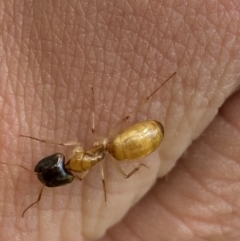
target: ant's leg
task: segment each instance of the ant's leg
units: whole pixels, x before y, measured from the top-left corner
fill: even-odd
[[[42,193],[45,186],[43,185],[39,193],[38,198],[35,202],[30,205],[24,210],[22,214],[22,219],[24,216],[24,215],[28,209],[32,207],[34,205],[38,203],[41,199]]]
[[[83,153],[83,147],[80,145],[78,145],[73,149],[72,154],[75,155],[77,153]]]
[[[75,141],[71,141],[63,143],[59,143],[54,141],[41,139],[38,138],[25,135],[18,135],[21,137],[25,137],[31,139],[36,140],[40,142],[48,143],[57,145],[66,146],[77,146],[81,145],[79,142]]]
[[[86,171],[81,174],[81,176],[80,176],[76,174],[73,176],[76,178],[80,181],[81,181],[85,178],[89,171],[89,170]]]
[[[93,87],[91,87],[92,93],[92,134],[95,135],[95,100],[94,91]]]
[[[176,73],[175,71],[171,76],[166,79],[162,84],[161,82],[161,85],[156,88],[149,96],[145,97],[145,99],[140,103],[138,105],[135,109],[122,119],[120,122],[124,122],[126,121],[137,112],[138,112],[138,111],[152,96],[166,84]]]
[[[105,176],[104,169],[101,161],[99,164],[100,168],[102,181],[104,192],[104,197],[106,203],[107,201],[107,193],[106,189]]]
[[[63,145],[66,146],[81,146],[81,143],[76,141],[70,141],[68,142],[64,142]]]
[[[126,116],[120,120],[108,134],[107,136],[111,139],[115,137],[118,132],[122,129],[122,125],[130,118],[139,111],[140,108],[156,93],[171,79],[175,74],[176,76],[176,72],[175,72],[169,77],[154,90],[151,94],[146,97],[145,97],[143,101],[138,103],[137,107]]]
[[[136,167],[131,171],[127,174],[126,174],[122,168],[120,166],[118,161],[114,160],[114,162],[116,165],[121,174],[126,178],[129,178],[130,177],[139,170],[141,166],[143,166],[147,168],[150,168],[144,164],[142,164],[140,163],[138,167]]]
[[[98,146],[99,144],[100,143],[101,143],[103,138],[101,138],[103,137],[98,135],[100,134],[96,132],[95,121],[95,94],[93,86],[91,86],[92,96],[92,103],[91,107],[92,113],[92,127],[91,129],[93,137],[94,142],[93,146]]]

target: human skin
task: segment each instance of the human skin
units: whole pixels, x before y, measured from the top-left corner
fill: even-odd
[[[24,1],[1,0],[0,5],[1,42],[0,59],[0,112],[1,116],[0,135],[0,153],[1,161],[14,164],[20,164],[32,170],[40,159],[57,151],[61,151],[69,158],[72,149],[20,138],[19,133],[59,142],[78,140],[87,148],[91,147],[94,138],[92,134],[92,110],[95,109],[96,137],[117,131],[113,128],[124,116],[133,113],[126,126],[141,120],[154,119],[161,121],[165,129],[165,137],[159,149],[151,155],[139,161],[146,164],[149,168],[142,168],[126,181],[108,156],[104,167],[108,200],[105,204],[101,179],[98,165],[92,169],[82,183],[76,180],[70,185],[53,189],[45,188],[40,202],[34,206],[21,218],[22,211],[37,198],[41,185],[34,174],[18,167],[0,165],[0,240],[83,240],[98,239],[110,241],[133,240],[195,240],[228,241],[240,239],[240,215],[239,211],[240,185],[239,145],[240,141],[240,94],[238,90],[240,74],[239,28],[240,10],[239,1],[65,1]],[[138,111],[134,111],[140,102],[176,70],[177,74]],[[96,106],[92,107],[91,85],[94,89]],[[134,166],[124,162],[123,167],[129,172]],[[105,232],[110,227],[119,221],[117,225]]]

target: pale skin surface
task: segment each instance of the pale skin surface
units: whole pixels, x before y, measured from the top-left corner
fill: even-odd
[[[176,70],[178,74],[141,109],[140,113],[126,125],[142,119],[156,119],[162,122],[165,128],[165,139],[157,152],[142,161],[150,168],[143,168],[128,180],[124,179],[112,163],[108,161],[105,170],[109,202],[105,206],[99,168],[93,168],[82,184],[77,181],[65,187],[44,190],[41,202],[27,212],[25,218],[21,219],[21,213],[28,204],[36,200],[41,185],[33,174],[19,168],[7,166],[0,166],[0,240],[90,240],[85,237],[100,238],[107,228],[119,220],[137,200],[146,195],[118,225],[108,231],[101,240],[159,240],[199,240],[228,241],[240,239],[240,161],[239,157],[240,129],[240,100],[239,85],[240,53],[239,49],[240,17],[239,1],[145,1],[104,2],[96,5],[95,1],[27,1],[0,1],[1,44],[0,85],[0,112],[1,116],[0,135],[0,157],[3,162],[22,164],[32,170],[39,159],[58,151],[63,151],[68,156],[71,150],[26,139],[20,139],[17,135],[22,134],[59,141],[78,140],[89,148],[93,139],[91,132],[91,85],[94,86],[96,102],[96,132],[103,136],[141,100]],[[182,159],[173,171],[168,173],[178,158]],[[156,178],[167,174],[167,179],[161,181]],[[130,171],[133,165],[124,164],[125,168]],[[146,194],[156,180],[156,184],[150,192]],[[234,96],[226,100],[235,91]],[[225,101],[223,108],[217,113]],[[205,130],[215,116],[210,126]]]

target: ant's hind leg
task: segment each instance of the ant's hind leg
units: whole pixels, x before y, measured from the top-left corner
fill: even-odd
[[[107,201],[107,193],[106,189],[105,176],[104,169],[102,164],[104,163],[100,162],[99,164],[101,172],[102,183],[103,185],[104,193],[104,197],[106,203]]]
[[[175,74],[176,76],[176,72],[174,72],[174,73],[170,75],[167,79],[156,88],[151,94],[144,98],[144,100],[138,104],[136,108],[126,116],[125,117],[121,119],[120,124],[126,121],[138,112],[139,109],[156,93],[171,79]]]
[[[171,75],[162,83],[149,95],[144,98],[142,102],[139,102],[135,109],[132,110],[132,111],[119,121],[119,123],[115,125],[114,130],[116,131],[110,131],[112,132],[108,133],[108,137],[112,137],[110,138],[111,140],[113,136],[114,138],[118,132],[122,129],[122,125],[130,118],[136,114],[146,102],[148,102],[150,98],[152,98],[155,94],[156,93],[171,79],[175,74],[176,76],[176,72],[175,72]]]
[[[95,100],[94,89],[95,88],[91,87],[92,93],[92,134],[95,135]]]
[[[80,174],[82,175],[79,175],[75,174],[74,177],[78,179],[80,181],[81,181],[85,178],[89,171],[88,169],[87,171],[86,171],[82,173]]]
[[[140,162],[139,166],[136,167],[131,171],[127,174],[125,173],[123,169],[122,169],[117,161],[114,161],[115,164],[120,172],[125,178],[129,178],[130,177],[139,170],[141,166],[143,166],[147,168],[150,168],[144,164],[141,164]]]

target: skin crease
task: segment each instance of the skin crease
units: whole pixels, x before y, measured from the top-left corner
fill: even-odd
[[[70,185],[53,189],[45,188],[41,202],[27,212],[25,218],[21,218],[22,211],[37,198],[41,186],[34,174],[13,166],[1,165],[0,170],[0,240],[88,240],[92,239],[111,240],[218,240],[240,240],[239,190],[240,186],[239,147],[240,136],[239,113],[240,94],[238,90],[240,82],[239,69],[240,65],[239,36],[240,29],[239,25],[240,11],[239,1],[100,1],[4,1],[0,2],[1,45],[0,58],[0,112],[1,116],[0,133],[0,156],[2,161],[23,165],[33,170],[38,160],[59,150],[69,156],[72,149],[19,138],[19,133],[57,141],[79,140],[88,149],[94,139],[91,133],[92,96],[90,87],[94,86],[95,96],[96,136],[104,136],[125,116],[133,110],[133,117],[124,126],[145,119],[156,119],[162,122],[165,128],[165,138],[158,151],[142,160],[147,166],[125,181],[108,156],[105,170],[108,201],[104,203],[102,183],[98,167],[94,167],[82,183],[75,181]],[[170,81],[135,114],[134,108],[175,70],[178,74]],[[119,221],[127,213],[126,217],[104,235],[106,229]],[[133,165],[127,163],[122,165],[126,170],[131,171]],[[179,164],[169,173],[179,158]],[[166,179],[157,179],[167,174]],[[134,204],[144,196],[140,203]],[[227,98],[235,92],[234,96]]]

